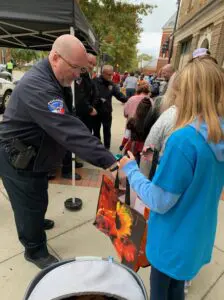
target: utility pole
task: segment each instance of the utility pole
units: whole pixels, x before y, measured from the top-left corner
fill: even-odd
[[[174,45],[174,36],[177,28],[177,24],[179,16],[180,9],[181,5],[181,0],[177,0],[177,13],[174,27],[172,35],[172,39],[171,46],[170,50],[168,63],[170,63],[172,57]]]
[[[5,48],[1,48],[1,63],[4,64],[6,63],[6,53]]]

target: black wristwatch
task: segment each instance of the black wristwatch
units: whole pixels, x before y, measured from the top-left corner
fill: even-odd
[[[111,173],[112,172],[113,172],[119,169],[119,166],[116,164],[117,165],[109,169]]]

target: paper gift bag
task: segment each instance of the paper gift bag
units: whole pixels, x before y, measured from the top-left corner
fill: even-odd
[[[111,240],[122,263],[134,270],[137,271],[136,266],[138,262],[139,252],[141,248],[142,243],[142,239],[144,235],[146,226],[146,221],[143,216],[132,208],[127,204],[120,201],[118,199],[120,192],[118,188],[114,184],[107,176],[103,176],[100,192],[97,210],[96,217],[94,224],[99,230],[108,236]]]

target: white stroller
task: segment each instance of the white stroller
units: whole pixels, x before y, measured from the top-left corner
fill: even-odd
[[[23,300],[58,300],[93,299],[129,300],[148,300],[147,292],[141,279],[137,273],[115,261],[112,258],[104,259],[96,257],[78,257],[72,260],[62,261],[43,270],[37,275],[31,283]]]

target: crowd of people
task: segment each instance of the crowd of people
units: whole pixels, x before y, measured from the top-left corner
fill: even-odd
[[[62,174],[70,174],[72,170],[72,153],[97,166],[114,172],[118,167],[117,161],[110,151],[111,143],[112,108],[112,96],[124,104],[124,116],[127,120],[120,148],[123,156],[118,165],[126,174],[131,187],[151,210],[148,227],[148,237],[146,247],[147,257],[151,264],[150,292],[151,300],[184,300],[185,282],[193,279],[204,265],[210,262],[216,233],[218,205],[224,182],[223,130],[224,104],[224,73],[206,49],[197,49],[188,63],[181,71],[175,71],[170,64],[163,67],[158,78],[154,76],[146,77],[142,75],[138,78],[131,72],[125,72],[122,77],[109,65],[103,65],[101,75],[92,77],[93,69],[96,64],[96,57],[92,54],[87,54],[83,44],[72,35],[63,35],[54,42],[48,58],[40,62],[26,73],[14,90],[0,125],[0,173],[3,184],[8,194],[14,214],[19,239],[25,249],[25,259],[43,269],[57,262],[57,258],[48,253],[45,230],[53,227],[45,218],[48,202],[48,176],[50,171],[63,163]],[[161,152],[157,171],[151,183],[143,174],[149,172],[154,150]],[[75,79],[75,106],[73,102],[71,86]],[[100,130],[102,125],[104,137],[102,144]]]

